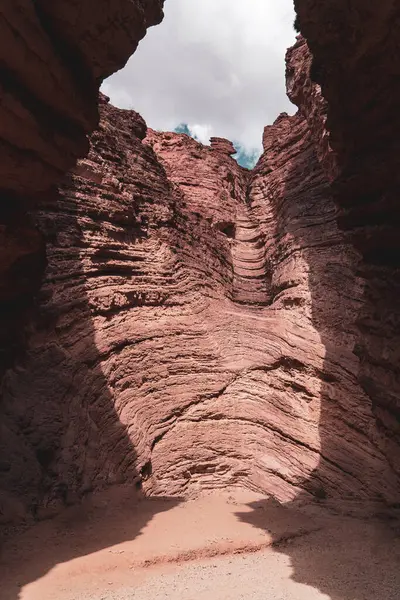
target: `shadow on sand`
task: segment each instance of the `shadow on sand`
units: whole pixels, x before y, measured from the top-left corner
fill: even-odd
[[[270,533],[274,539],[272,548],[290,558],[293,581],[313,587],[323,593],[331,600],[397,600],[400,588],[400,531],[390,527],[389,522],[340,517],[328,517],[324,509],[319,515],[317,510],[310,514],[304,508],[296,507],[295,503],[282,506],[277,509],[275,500],[263,500],[250,503],[251,512],[235,513],[238,519]],[[290,532],[293,523],[304,523],[304,528],[292,536],[284,532]]]
[[[24,587],[41,579],[58,565],[107,549],[111,552],[113,546],[133,540],[138,537],[154,516],[162,512],[171,510],[180,503],[180,498],[143,498],[132,485],[120,485],[88,497],[80,504],[66,509],[59,515],[47,521],[38,523],[5,544],[0,563],[1,595],[2,600],[20,600]],[[28,597],[36,593],[29,590]],[[42,584],[42,589],[46,589],[46,585]]]
[[[171,509],[181,501],[177,498],[163,498],[145,499],[141,491],[141,481],[147,476],[146,465],[138,472],[136,450],[116,411],[110,382],[103,372],[95,337],[93,314],[87,292],[91,279],[83,269],[82,256],[87,256],[87,246],[81,222],[85,217],[85,197],[77,198],[73,189],[67,186],[62,195],[54,190],[41,200],[37,218],[39,227],[47,242],[47,268],[34,321],[29,332],[28,350],[5,375],[1,408],[3,417],[14,431],[17,441],[11,440],[7,456],[2,456],[11,466],[2,485],[14,499],[18,511],[20,505],[42,521],[4,542],[0,558],[1,600],[17,600],[24,586],[39,579],[57,565],[137,537],[154,515]],[[142,231],[130,231],[132,244],[139,243]],[[102,270],[104,261],[92,260],[93,270]],[[92,496],[91,490],[109,489]],[[113,275],[111,266],[107,275]]]

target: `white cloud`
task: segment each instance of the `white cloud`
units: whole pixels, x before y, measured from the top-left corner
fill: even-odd
[[[189,126],[190,134],[204,144],[209,144],[210,137],[212,137],[214,133],[211,125],[206,125],[194,124]]]
[[[103,89],[117,106],[136,109],[146,120],[148,125],[156,129],[171,130],[183,121],[203,141],[204,136],[215,135],[239,141],[248,148],[260,147],[263,127],[273,121],[281,111],[293,112],[294,108],[286,98],[284,80],[285,67],[284,60],[285,49],[296,41],[293,28],[294,12],[292,0],[165,0],[165,22],[150,30],[125,68],[105,82]]]

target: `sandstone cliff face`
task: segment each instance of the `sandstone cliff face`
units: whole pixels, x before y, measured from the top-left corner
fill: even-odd
[[[35,509],[45,514],[106,485],[128,481],[152,494],[180,495],[231,485],[249,486],[286,502],[302,493],[331,498],[395,499],[398,480],[380,446],[369,400],[356,380],[360,363],[352,351],[356,337],[354,324],[362,299],[364,281],[356,276],[358,256],[335,225],[337,213],[305,119],[283,115],[264,134],[264,155],[252,174],[236,164],[226,140],[207,148],[186,135],[148,131],[139,114],[113,108],[103,98],[101,127],[92,137],[90,151],[58,191],[47,194],[34,218],[47,244],[48,265],[28,337],[24,359],[7,372],[4,382],[3,411],[4,505],[23,514]]]
[[[358,333],[354,349],[360,360],[358,380],[372,403],[373,416],[378,432],[379,444],[395,471],[400,474],[400,428],[399,309],[397,300],[400,288],[398,206],[400,117],[396,108],[400,98],[398,82],[398,40],[400,12],[396,2],[354,2],[350,8],[327,2],[323,5],[299,0],[296,4],[299,24],[313,55],[302,37],[289,53],[287,69],[289,97],[296,103],[307,120],[322,165],[331,184],[334,201],[340,208],[338,223],[354,246],[360,251],[363,259],[358,266],[358,272],[364,281],[363,298],[357,318]],[[327,35],[320,36],[317,29],[324,25]]]
[[[59,0],[3,0],[0,12],[1,101],[0,106],[0,255],[0,377],[23,344],[21,323],[28,320],[33,297],[37,292],[45,265],[45,243],[26,212],[39,200],[34,196],[47,190],[55,183],[74,165],[77,158],[86,154],[89,148],[87,136],[98,124],[98,91],[103,79],[123,66],[146,32],[146,28],[161,21],[163,0],[128,0],[101,1],[85,0],[66,2]]]

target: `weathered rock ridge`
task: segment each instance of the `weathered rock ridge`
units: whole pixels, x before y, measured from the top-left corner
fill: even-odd
[[[0,452],[0,506],[5,520],[45,515],[108,485],[128,481],[150,494],[178,495],[235,485],[260,490],[284,502],[302,496],[343,500],[400,501],[398,322],[395,297],[400,286],[394,262],[385,251],[386,236],[379,225],[354,220],[356,203],[364,217],[372,205],[381,208],[387,195],[393,199],[397,179],[381,176],[397,140],[389,140],[390,129],[385,125],[385,149],[378,138],[386,105],[386,77],[379,77],[372,107],[379,176],[373,185],[373,144],[357,145],[362,131],[354,121],[358,98],[334,97],[335,87],[349,82],[354,74],[363,84],[361,51],[381,65],[386,59],[373,43],[350,48],[357,58],[347,72],[330,55],[342,39],[333,32],[326,47],[313,37],[311,2],[299,3],[299,23],[310,40],[313,58],[301,36],[287,56],[288,95],[300,107],[297,116],[282,115],[263,132],[264,153],[252,173],[240,167],[231,156],[235,151],[230,141],[215,137],[207,147],[183,134],[152,132],[136,112],[116,109],[101,95],[101,123],[90,139],[90,149],[57,188],[44,183],[42,193],[20,207],[7,223],[7,248],[2,289],[9,327],[3,339],[7,350],[23,305],[15,301],[37,294],[21,327],[20,352],[3,365]],[[100,23],[86,34],[79,32],[79,53],[90,63],[95,81],[122,64],[148,25],[160,18],[159,3],[127,3],[112,4],[122,20],[128,7],[139,26],[114,54],[96,32],[110,30]],[[51,22],[70,48],[73,30],[69,14],[43,7],[41,24]],[[57,177],[83,151],[75,148],[57,168]],[[364,194],[363,172],[378,195],[371,204]],[[96,122],[82,128],[83,138]],[[382,212],[384,230],[389,213]],[[29,208],[29,220],[20,218]],[[36,189],[33,175],[30,192]]]

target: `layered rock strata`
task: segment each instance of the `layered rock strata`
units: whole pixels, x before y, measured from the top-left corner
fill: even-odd
[[[108,484],[130,481],[150,494],[179,495],[228,486],[247,486],[286,501],[302,493],[322,497],[394,500],[398,481],[379,443],[370,403],[357,381],[359,361],[352,351],[356,337],[354,322],[362,300],[364,281],[355,275],[358,256],[335,225],[337,214],[326,178],[319,164],[307,124],[303,117],[282,115],[264,134],[264,154],[253,173],[239,167],[226,151],[226,144],[206,147],[185,135],[148,131],[139,114],[114,108],[103,98],[101,127],[92,137],[90,155],[80,162],[59,190],[47,193],[34,217],[47,245],[47,270],[28,335],[24,358],[5,374],[2,403],[4,482],[3,505],[22,514],[54,510]]]
[[[145,34],[148,27],[161,22],[163,0],[116,0],[112,2],[87,0],[68,2],[60,0],[4,0],[0,9],[0,62],[1,66],[0,107],[0,377],[24,346],[23,324],[29,320],[32,301],[39,288],[45,265],[45,242],[27,213],[34,207],[40,194],[59,181],[74,164],[77,158],[87,154],[89,147],[87,136],[98,126],[98,92],[103,79],[123,66]]]
[[[287,62],[288,93],[307,120],[321,164],[330,183],[334,200],[340,210],[337,218],[339,226],[362,256],[357,272],[364,280],[363,299],[356,319],[358,332],[354,350],[360,360],[358,380],[372,404],[373,419],[378,431],[379,444],[395,471],[400,475],[400,381],[399,330],[400,314],[397,300],[400,288],[399,237],[397,198],[399,186],[398,154],[397,149],[400,122],[394,107],[400,98],[400,90],[395,82],[397,37],[400,13],[397,6],[391,2],[380,5],[354,6],[351,13],[337,15],[333,6],[325,6],[323,18],[333,20],[327,39],[315,39],[315,28],[299,2],[299,21],[313,51],[312,56],[303,36],[299,37],[295,46],[288,51]],[[345,30],[349,34],[343,44],[338,44]],[[334,48],[352,57],[345,59]]]

